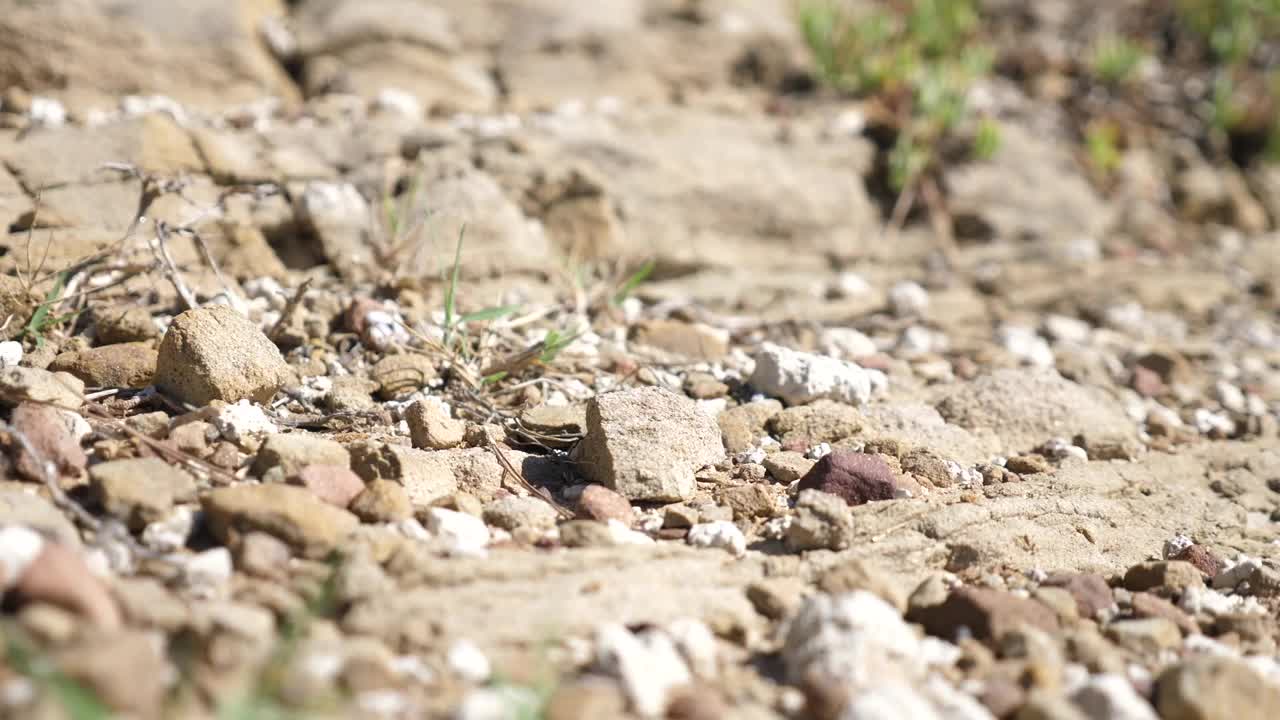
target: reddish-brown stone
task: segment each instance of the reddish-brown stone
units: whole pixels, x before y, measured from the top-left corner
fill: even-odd
[[[577,507],[577,513],[580,518],[596,520],[603,522],[610,520],[616,520],[630,528],[634,520],[634,512],[630,503],[624,496],[601,485],[591,484],[584,489],[579,499]]]
[[[799,482],[798,490],[815,489],[841,497],[848,505],[860,505],[871,501],[894,499],[897,489],[897,483],[894,473],[885,461],[877,455],[844,451],[837,451],[824,456]]]
[[[1056,632],[1059,626],[1056,614],[1048,607],[1036,601],[1019,597],[1010,593],[987,588],[963,587],[952,592],[943,603],[913,610],[908,616],[909,621],[920,623],[930,635],[954,641],[961,628],[967,628],[974,638],[984,641],[996,640],[1007,632],[1026,625],[1047,632]]]
[[[350,469],[333,465],[310,465],[305,467],[298,473],[297,482],[308,489],[322,500],[337,507],[346,508],[356,496],[366,488],[363,480]]]

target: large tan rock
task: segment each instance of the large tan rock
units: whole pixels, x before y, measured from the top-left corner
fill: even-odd
[[[78,352],[62,353],[55,358],[49,369],[53,371],[63,371],[75,376],[91,387],[116,388],[142,388],[150,385],[156,368],[157,352],[151,343],[121,343],[102,346]]]
[[[270,94],[291,101],[299,96],[283,67],[273,58],[260,37],[265,23],[286,15],[283,0],[191,0],[177,4],[163,0],[121,0],[105,4],[94,0],[54,0],[40,3],[10,3],[0,15],[0,36],[10,40],[0,43],[0,86],[18,85],[32,91],[88,101],[99,107],[113,107],[115,98],[129,94],[164,94],[186,104],[209,109],[254,101]]]
[[[974,431],[987,431],[998,437],[1006,451],[1028,450],[1054,437],[1084,436],[1086,442],[1136,443],[1137,430],[1120,403],[1096,388],[1080,385],[1064,378],[1052,370],[1016,369],[1000,369],[959,386],[938,402],[937,409],[946,421]]]
[[[140,530],[149,523],[161,520],[177,502],[189,502],[195,499],[196,491],[195,481],[187,472],[158,458],[138,458],[111,461],[94,465],[89,471],[92,487],[99,501],[107,513],[123,520],[135,530]]]
[[[323,0],[303,3],[296,13],[299,51],[303,64],[303,82],[308,95],[337,91],[373,95],[388,87],[411,93],[427,108],[475,112],[489,111],[498,99],[498,89],[487,68],[487,62],[480,54],[464,53],[448,13],[432,4],[403,0],[368,0],[364,2],[329,2]]]
[[[129,163],[143,171],[166,175],[204,171],[204,164],[187,132],[166,114],[153,113],[96,127],[68,126],[36,130],[15,144],[5,162],[28,189],[46,189],[89,184],[115,183],[121,176],[101,167],[106,163]],[[136,191],[131,202],[120,210],[131,218],[136,206]],[[49,200],[42,194],[42,204]]]
[[[319,558],[339,546],[360,523],[357,517],[318,498],[306,488],[281,484],[241,485],[214,490],[205,496],[202,503],[211,532],[222,543],[235,544],[249,531],[263,531],[288,543],[296,552],[310,558]]]
[[[690,499],[696,490],[695,474],[701,467],[721,462],[725,457],[720,430],[714,419],[702,412],[688,399],[660,388],[649,387],[603,394],[593,399],[587,406],[587,433],[578,450],[581,471],[589,479],[607,486],[633,501],[678,501]]]
[[[160,344],[154,384],[182,401],[199,406],[216,399],[232,403],[245,399],[266,403],[292,374],[278,349],[258,327],[229,307],[211,306],[187,311],[175,318]]]

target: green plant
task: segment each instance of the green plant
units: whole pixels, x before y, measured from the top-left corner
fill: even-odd
[[[1085,141],[1090,165],[1098,175],[1104,178],[1109,177],[1119,165],[1121,155],[1118,145],[1119,132],[1112,123],[1095,121],[1088,126],[1085,131]]]
[[[1236,96],[1234,80],[1227,74],[1220,74],[1213,83],[1210,124],[1213,129],[1223,133],[1228,133],[1239,124],[1244,114],[1244,110]]]
[[[418,269],[421,265],[421,256],[433,243],[425,241],[430,222],[434,215],[430,210],[422,208],[422,181],[416,174],[411,178],[407,189],[398,195],[388,190],[381,195],[380,213],[373,213],[372,232],[372,244],[381,267],[393,268],[396,275]]]
[[[895,191],[902,193],[938,162],[937,147],[970,119],[968,96],[971,85],[989,71],[993,53],[978,41],[979,14],[974,0],[912,0],[891,5],[889,9],[855,10],[851,5],[833,0],[811,0],[800,4],[798,14],[801,33],[813,55],[820,79],[829,87],[859,96],[882,94],[898,115],[896,140],[888,155],[889,183]],[[971,149],[973,157],[989,156],[994,150],[995,135],[988,126],[974,136],[987,144]]]
[[[998,151],[1001,143],[1000,126],[996,121],[990,118],[984,118],[979,124],[973,143],[972,151],[975,158],[982,161],[990,160]]]
[[[467,323],[476,323],[498,319],[512,315],[519,310],[518,306],[504,306],[487,308],[466,314],[458,314],[456,305],[461,266],[461,256],[465,238],[465,224],[460,230],[444,299],[443,344],[447,350],[453,350],[458,330]],[[458,343],[458,350],[465,355],[471,351],[468,343]]]
[[[45,342],[44,333],[78,316],[81,311],[75,311],[61,315],[53,315],[52,308],[62,300],[62,294],[68,278],[68,273],[64,271],[57,273],[54,277],[54,283],[46,293],[44,300],[37,305],[22,333],[24,337],[32,338],[35,342],[37,347],[42,347]]]
[[[1117,35],[1105,35],[1096,42],[1092,50],[1089,63],[1092,73],[1103,82],[1109,85],[1118,86],[1129,80],[1134,72],[1145,57],[1145,52],[1142,47],[1127,38]]]
[[[611,300],[614,305],[620,304],[629,297],[632,292],[647,280],[652,273],[656,266],[654,260],[648,260],[641,267],[625,279],[613,295]]]
[[[1269,38],[1275,38],[1280,28],[1280,0],[1179,0],[1177,7],[1178,15],[1183,24],[1204,39],[1213,55],[1218,61],[1228,65],[1234,65],[1247,61],[1262,42]]]
[[[1262,124],[1251,122],[1249,128],[1242,128],[1249,107],[1280,104],[1280,84],[1275,81],[1280,35],[1280,0],[1178,0],[1176,16],[1181,26],[1200,40],[1212,61],[1208,125],[1212,142],[1220,148],[1226,147],[1231,136],[1242,130],[1248,135],[1263,134],[1263,160],[1274,161],[1280,159],[1280,118],[1272,113],[1269,121]]]

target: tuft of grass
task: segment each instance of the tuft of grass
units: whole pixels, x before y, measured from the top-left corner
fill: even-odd
[[[461,315],[457,311],[457,294],[460,276],[462,250],[464,245],[466,228],[464,224],[460,230],[448,281],[444,302],[443,342],[446,349],[454,350],[460,327],[470,323],[486,322],[510,316],[519,311],[519,306],[501,306],[487,308]],[[458,351],[465,355],[470,352],[470,342],[456,343]]]
[[[1175,16],[1180,26],[1199,39],[1212,62],[1208,122],[1212,140],[1221,145],[1242,128],[1248,134],[1263,133],[1265,144],[1261,158],[1266,161],[1280,161],[1280,116],[1272,116],[1269,122],[1259,127],[1241,128],[1247,114],[1244,108],[1254,103],[1240,96],[1250,94],[1237,85],[1240,79],[1246,79],[1242,86],[1251,85],[1247,80],[1261,72],[1262,88],[1252,90],[1262,96],[1251,100],[1273,106],[1280,103],[1280,72],[1277,68],[1276,53],[1280,46],[1280,0],[1177,0]]]
[[[421,269],[422,261],[421,255],[433,245],[427,235],[434,212],[421,209],[422,183],[420,176],[414,175],[403,193],[396,195],[390,190],[383,192],[380,202],[380,212],[371,212],[371,230],[372,242],[380,267],[390,270],[393,277],[401,277]]]
[[[1268,38],[1275,38],[1280,30],[1280,0],[1180,0],[1177,4],[1177,15],[1182,24],[1200,36],[1206,43],[1213,56],[1220,62],[1227,65],[1237,65],[1248,61],[1261,44]]]
[[[538,359],[541,364],[548,364],[554,361],[557,356],[567,347],[579,337],[581,333],[575,333],[571,335],[565,335],[552,328],[542,342],[542,348]]]
[[[1121,155],[1118,145],[1119,133],[1116,127],[1109,122],[1095,121],[1086,128],[1085,135],[1085,143],[1090,165],[1096,174],[1104,179],[1109,177],[1118,167],[1121,159]]]
[[[1096,42],[1091,52],[1089,63],[1092,74],[1107,85],[1118,86],[1127,82],[1147,55],[1142,47],[1125,37],[1117,35],[1105,35]]]
[[[988,161],[998,152],[1001,142],[1000,127],[998,122],[990,118],[984,118],[979,124],[977,132],[973,142],[972,151],[974,157],[981,161]]]
[[[624,280],[612,296],[611,301],[613,305],[619,305],[624,301],[642,284],[647,280],[654,270],[656,266],[655,260],[648,260],[638,269]]]
[[[829,87],[858,96],[883,96],[891,106],[899,108],[898,135],[888,157],[890,184],[895,191],[903,192],[938,163],[937,147],[970,119],[969,88],[990,70],[994,52],[978,41],[979,13],[975,0],[911,0],[861,12],[835,0],[810,0],[799,5],[798,17],[801,33],[812,54],[820,80]],[[970,148],[973,158],[995,151],[990,144],[983,148]],[[980,133],[974,138],[989,142],[993,135]]]
[[[1245,111],[1236,97],[1236,90],[1235,83],[1229,74],[1221,74],[1214,80],[1211,99],[1211,111],[1210,122],[1212,129],[1225,135],[1238,126],[1244,116]]]
[[[76,311],[59,315],[53,314],[52,308],[62,300],[62,294],[69,276],[68,272],[64,271],[56,274],[53,284],[47,292],[43,301],[37,306],[24,329],[21,336],[33,339],[37,347],[42,347],[45,343],[44,334],[56,327],[77,317],[80,313]]]

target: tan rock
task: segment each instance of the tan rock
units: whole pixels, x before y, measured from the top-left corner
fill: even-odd
[[[260,477],[273,468],[278,468],[284,478],[293,478],[306,467],[312,465],[333,466],[345,468],[350,466],[350,454],[344,446],[334,440],[305,432],[270,434],[264,441],[251,468],[252,473]]]
[[[159,337],[160,333],[154,322],[150,313],[145,308],[122,306],[94,307],[93,314],[97,342],[107,345],[123,343],[141,342]]]
[[[304,488],[279,484],[241,485],[216,489],[203,497],[202,503],[210,529],[219,542],[235,545],[243,534],[256,530],[269,533],[288,543],[298,553],[309,558],[320,558],[340,545],[360,522],[355,515],[326,503]]]
[[[722,359],[728,352],[728,333],[700,323],[688,323],[670,320],[655,320],[642,323],[634,328],[631,339],[635,344],[656,348],[684,358],[712,362]]]
[[[230,308],[223,306],[208,306],[187,311],[175,318],[160,344],[154,384],[185,402],[201,406],[218,399],[233,403],[245,398],[265,404],[292,374],[277,348],[259,328]]]
[[[173,507],[175,503],[194,501],[196,492],[195,481],[187,472],[158,458],[137,458],[111,461],[95,465],[89,469],[91,484],[99,501],[108,513],[125,521],[136,531],[150,523],[162,519]]]
[[[405,412],[405,418],[408,424],[414,447],[427,450],[439,450],[457,447],[463,443],[466,430],[466,422],[450,418],[437,403],[425,401],[418,401],[409,406]]]
[[[385,357],[377,362],[370,371],[370,378],[379,384],[378,392],[381,397],[388,400],[420,390],[437,377],[437,372],[434,362],[427,356],[415,353],[403,353]]]
[[[363,491],[352,500],[349,506],[350,511],[366,522],[380,523],[395,522],[413,516],[413,505],[404,487],[399,483],[388,480],[374,480],[366,485]]]
[[[589,478],[619,492],[630,500],[677,501],[691,498],[695,490],[694,473],[701,468],[721,461],[725,455],[719,430],[714,419],[698,410],[690,400],[659,388],[650,387],[598,395],[588,404],[587,415],[588,433],[578,448],[581,470]]]
[[[63,371],[75,376],[91,387],[112,388],[142,388],[151,384],[156,368],[157,352],[152,344],[135,342],[101,346],[84,351],[63,353],[57,356],[48,368],[54,371]]]
[[[75,410],[83,404],[84,390],[84,382],[75,377],[66,373],[57,373],[42,369],[22,367],[0,368],[0,403],[13,405],[25,400],[41,403],[47,403],[70,410]]]
[[[273,95],[290,102],[300,95],[285,71],[260,38],[261,27],[271,18],[282,18],[287,11],[281,0],[194,0],[179,7],[168,3],[132,2],[106,7],[90,0],[59,0],[36,7],[16,6],[0,20],[0,27],[7,33],[22,32],[24,46],[8,48],[0,55],[5,68],[4,85],[18,85],[42,94],[74,94],[102,99],[99,105],[128,94],[162,94],[205,109],[221,109]],[[127,155],[107,159],[132,160]]]

